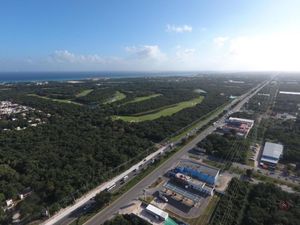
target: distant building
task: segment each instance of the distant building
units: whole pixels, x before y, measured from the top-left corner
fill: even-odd
[[[216,168],[201,164],[190,161],[184,162],[186,161],[182,161],[175,169],[176,172],[184,174],[192,177],[209,184],[211,185],[215,185],[219,175],[220,170]]]
[[[269,142],[266,142],[264,147],[261,159],[261,163],[265,164],[268,166],[272,167],[276,167],[277,164],[283,152],[283,145]]]

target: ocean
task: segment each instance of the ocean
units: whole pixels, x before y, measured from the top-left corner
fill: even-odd
[[[42,81],[54,81],[75,80],[79,80],[93,78],[125,78],[148,77],[171,76],[190,76],[198,74],[198,72],[119,72],[104,71],[100,72],[0,72],[0,82],[19,82]]]

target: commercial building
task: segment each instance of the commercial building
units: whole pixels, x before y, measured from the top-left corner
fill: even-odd
[[[179,182],[188,187],[194,190],[196,190],[204,194],[212,196],[213,194],[214,188],[212,187],[207,186],[206,183],[203,182],[197,179],[194,179],[189,176],[180,173],[176,173],[174,177],[174,179],[178,182]]]
[[[210,185],[215,185],[217,181],[219,174],[220,170],[216,168],[201,164],[192,161],[186,160],[185,161],[181,161],[177,167],[175,168],[175,172],[177,173],[181,173],[192,177],[197,179]]]
[[[277,164],[283,152],[283,145],[269,142],[266,142],[264,147],[261,159],[261,165],[266,165],[272,167],[276,167]]]
[[[164,189],[162,190],[162,194],[169,197],[175,199],[173,200],[179,201],[186,205],[193,206],[200,202],[201,198],[200,196],[192,192],[185,188],[183,188],[171,182],[168,182],[164,184]]]
[[[225,125],[222,127],[221,126],[221,131],[224,133],[229,133],[233,131],[234,131],[237,136],[242,137],[247,137],[254,124],[254,120],[245,119],[241,118],[231,117],[225,121]]]
[[[168,213],[150,204],[146,207],[146,211],[150,214],[154,216],[154,217],[163,221],[166,221],[167,220],[169,216]]]

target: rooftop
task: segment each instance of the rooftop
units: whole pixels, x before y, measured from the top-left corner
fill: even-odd
[[[181,195],[182,196],[195,202],[199,202],[200,201],[200,197],[198,195],[194,194],[189,191],[186,191],[188,190],[182,188],[175,185],[170,182],[168,182],[164,184],[164,187],[169,190],[171,190],[171,191]]]
[[[218,175],[219,171],[219,169],[214,167],[209,166],[201,164],[188,160],[184,160],[179,163],[178,167],[182,167],[191,168],[195,170],[208,175],[214,177]]]
[[[146,207],[146,211],[147,210],[153,213],[154,214],[155,214],[166,220],[168,217],[168,213],[150,204]]]
[[[229,120],[243,122],[250,123],[254,123],[254,120],[240,118],[232,117],[230,117]]]
[[[277,159],[279,159],[283,151],[283,145],[269,142],[266,142],[264,148],[263,152],[263,156],[270,157]]]

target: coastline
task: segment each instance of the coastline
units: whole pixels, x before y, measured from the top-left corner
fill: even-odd
[[[80,80],[106,79],[113,78],[132,78],[155,77],[179,76],[190,76],[198,74],[198,72],[131,72],[125,71],[123,72],[104,71],[100,72],[0,72],[0,83],[17,83],[28,82],[57,81]]]

